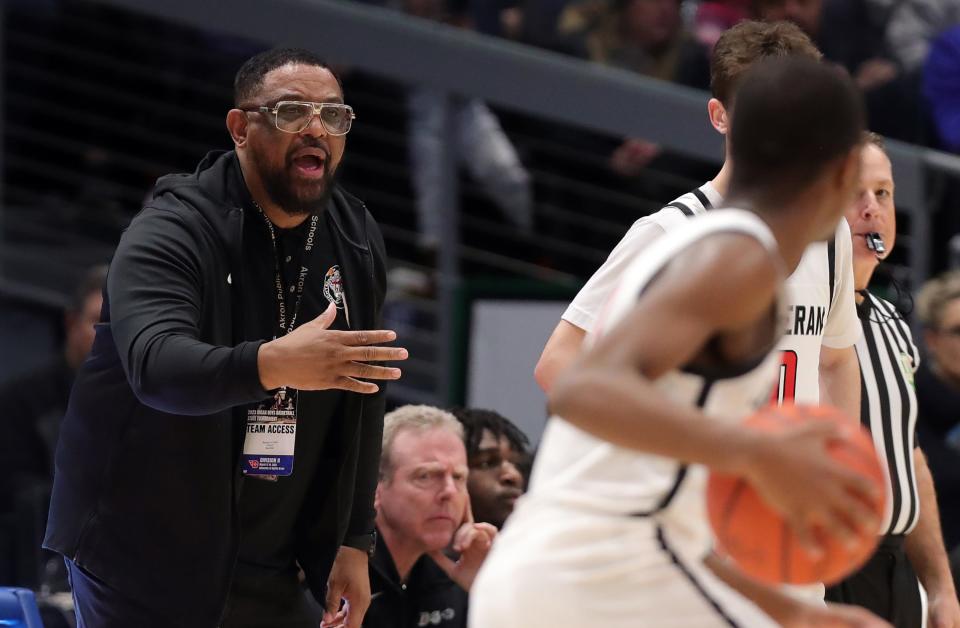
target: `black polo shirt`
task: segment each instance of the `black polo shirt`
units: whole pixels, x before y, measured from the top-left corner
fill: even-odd
[[[422,628],[429,627],[452,628],[466,628],[467,622],[468,594],[442,571],[431,558],[425,555],[416,562],[405,582],[401,582],[395,565],[381,534],[374,556],[370,561],[371,603],[363,622],[364,628]]]

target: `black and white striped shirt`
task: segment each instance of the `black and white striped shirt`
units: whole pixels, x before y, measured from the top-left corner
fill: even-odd
[[[914,383],[914,376],[919,365],[919,353],[907,324],[891,303],[863,291],[865,298],[857,307],[864,333],[855,345],[861,369],[861,423],[871,432],[876,450],[885,464],[890,481],[887,487],[887,508],[881,529],[884,534],[908,534],[919,519],[919,503],[914,467],[915,432],[917,416],[917,405]]]

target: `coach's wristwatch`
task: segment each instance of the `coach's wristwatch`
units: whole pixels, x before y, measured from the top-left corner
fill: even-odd
[[[360,550],[366,552],[369,558],[373,557],[376,548],[377,538],[377,533],[375,529],[366,534],[347,536],[343,541],[342,545]]]

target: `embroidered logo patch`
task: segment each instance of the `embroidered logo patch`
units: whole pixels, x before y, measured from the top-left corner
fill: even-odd
[[[337,309],[344,309],[344,296],[341,273],[338,265],[334,265],[327,271],[324,279],[323,292],[324,296],[329,302],[334,303]]]

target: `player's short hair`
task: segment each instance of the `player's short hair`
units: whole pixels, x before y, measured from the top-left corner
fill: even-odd
[[[108,269],[106,265],[96,265],[87,269],[73,293],[72,292],[70,301],[67,305],[67,312],[74,313],[80,312],[83,310],[87,300],[91,295],[102,293],[103,288],[106,281],[107,273]]]
[[[739,23],[722,34],[713,49],[710,66],[712,95],[727,107],[731,105],[739,83],[745,72],[757,61],[771,57],[800,56],[819,61],[822,55],[810,38],[797,26],[790,22],[776,22],[770,23],[750,20]]]
[[[528,454],[529,439],[517,426],[508,419],[493,410],[469,408],[454,408],[450,411],[460,422],[464,428],[464,441],[468,456],[477,454],[484,430],[489,430],[496,440],[504,436],[514,451],[523,454]]]
[[[942,323],[943,313],[947,306],[955,300],[960,299],[960,271],[955,270],[947,272],[927,281],[921,289],[917,301],[917,310],[920,321],[925,328],[938,331]]]
[[[828,164],[861,144],[864,130],[864,105],[858,89],[846,74],[832,66],[804,57],[767,58],[755,64],[744,77],[738,91],[736,109],[729,135],[733,170],[730,187],[739,190],[757,190],[762,187],[780,194],[791,194],[814,181]]]
[[[392,446],[398,434],[404,431],[426,432],[435,429],[447,430],[458,438],[462,440],[464,436],[464,431],[460,422],[450,413],[439,408],[426,405],[404,405],[384,415],[384,426],[382,440],[382,448],[379,467],[379,477],[381,481],[388,479],[392,474],[393,469],[392,454]]]
[[[234,85],[234,106],[239,108],[248,105],[257,92],[262,86],[265,76],[273,70],[289,64],[295,64],[320,67],[329,71],[335,78],[342,91],[342,86],[340,79],[330,66],[321,58],[313,52],[298,48],[274,48],[257,54],[249,59],[240,67],[235,76]]]

